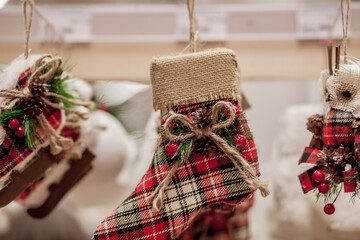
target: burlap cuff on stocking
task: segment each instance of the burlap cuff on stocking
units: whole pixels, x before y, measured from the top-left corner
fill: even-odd
[[[153,97],[153,106],[155,110],[163,109],[178,105],[183,105],[194,104],[205,101],[222,99],[227,98],[234,99],[238,99],[240,94],[238,89],[239,79],[239,73],[235,53],[231,50],[227,49],[217,48],[199,52],[173,56],[153,57],[151,64],[151,77]]]

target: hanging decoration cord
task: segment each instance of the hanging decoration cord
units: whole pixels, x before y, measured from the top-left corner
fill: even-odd
[[[351,0],[346,0],[347,1],[347,6],[346,15],[344,16],[344,0],[341,0],[341,11],[342,21],[343,37],[342,46],[343,44],[344,58],[344,62],[347,63],[347,46],[348,32],[349,22],[350,4]]]
[[[27,59],[29,54],[29,45],[30,35],[32,23],[32,19],[34,7],[34,1],[32,0],[24,0],[23,3],[24,18],[25,30],[26,37],[25,44],[25,52],[24,50],[25,59]],[[29,4],[30,8],[29,18],[27,15],[27,4]]]
[[[33,7],[35,13],[45,22],[47,28],[49,28],[54,34],[58,36],[60,44],[64,44],[65,42],[63,35],[57,31],[52,23],[42,14],[36,6]]]
[[[328,40],[330,43],[333,39],[333,35],[336,25],[337,22],[340,16],[341,11],[341,7],[339,7],[336,15],[330,28],[329,34],[328,36]]]
[[[190,31],[189,38],[189,51],[192,52],[196,52],[196,22],[194,14],[195,2],[195,0],[187,0],[187,4],[189,19],[190,24],[189,33]]]

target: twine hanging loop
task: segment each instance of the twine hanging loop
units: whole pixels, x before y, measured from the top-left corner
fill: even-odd
[[[349,23],[350,5],[351,0],[346,0],[347,1],[346,6],[347,4],[346,15],[344,15],[344,2],[345,0],[341,0],[341,14],[342,20],[343,38],[342,42],[343,48],[344,58],[344,62],[347,63],[347,45],[348,35]]]

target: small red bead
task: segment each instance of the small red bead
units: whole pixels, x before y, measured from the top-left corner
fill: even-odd
[[[179,144],[175,142],[169,142],[165,147],[165,152],[167,156],[172,157],[174,156],[177,151],[179,147]]]
[[[324,181],[324,175],[322,171],[321,170],[317,170],[313,173],[312,177],[314,181],[319,182],[320,182]]]
[[[331,203],[327,204],[324,206],[324,212],[329,215],[333,214],[335,212],[335,208],[333,204]]]
[[[319,192],[325,194],[329,192],[329,186],[326,182],[322,182],[324,183],[321,183],[318,187]]]
[[[242,150],[246,147],[247,141],[246,137],[240,134],[239,134],[235,136],[234,139],[234,140],[236,144],[236,146],[238,150]]]
[[[19,127],[18,128],[15,132],[15,135],[20,138],[24,137],[25,135],[25,131],[24,127],[21,126]]]
[[[103,111],[107,111],[107,109],[106,105],[102,104],[99,104],[98,109],[99,110]]]
[[[15,118],[11,118],[13,119],[10,119],[8,123],[8,127],[15,130],[16,129],[19,127],[19,120]]]

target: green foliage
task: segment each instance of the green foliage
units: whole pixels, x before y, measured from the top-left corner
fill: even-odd
[[[177,158],[183,163],[187,160],[190,155],[192,151],[194,139],[192,138],[182,141],[179,145],[179,148],[178,148],[176,153],[175,154],[172,158],[174,159]]]
[[[32,149],[34,149],[35,145],[34,146],[36,139],[37,134],[36,132],[36,128],[34,122],[34,120],[28,116],[26,116],[24,121],[25,135],[25,141],[27,148]]]
[[[342,184],[328,183],[329,187],[329,192],[325,194],[320,193],[316,188],[316,193],[317,201],[321,201],[325,203],[332,202],[337,196],[341,191],[342,189]]]
[[[75,99],[75,97],[66,91],[66,86],[67,88],[65,81],[69,80],[71,78],[67,75],[63,74],[62,70],[57,70],[59,71],[56,71],[53,77],[46,83],[50,85],[49,91],[63,96],[70,99]],[[61,100],[56,98],[57,97],[51,97],[49,100],[57,103],[62,101]],[[64,106],[70,108],[74,107],[70,104],[66,102],[63,102]],[[45,73],[49,71],[51,69],[51,65],[50,65],[46,68]]]
[[[12,110],[4,111],[1,112],[0,117],[0,125],[6,126],[8,125],[8,121],[13,118],[19,119],[24,113],[24,111],[16,107]]]

